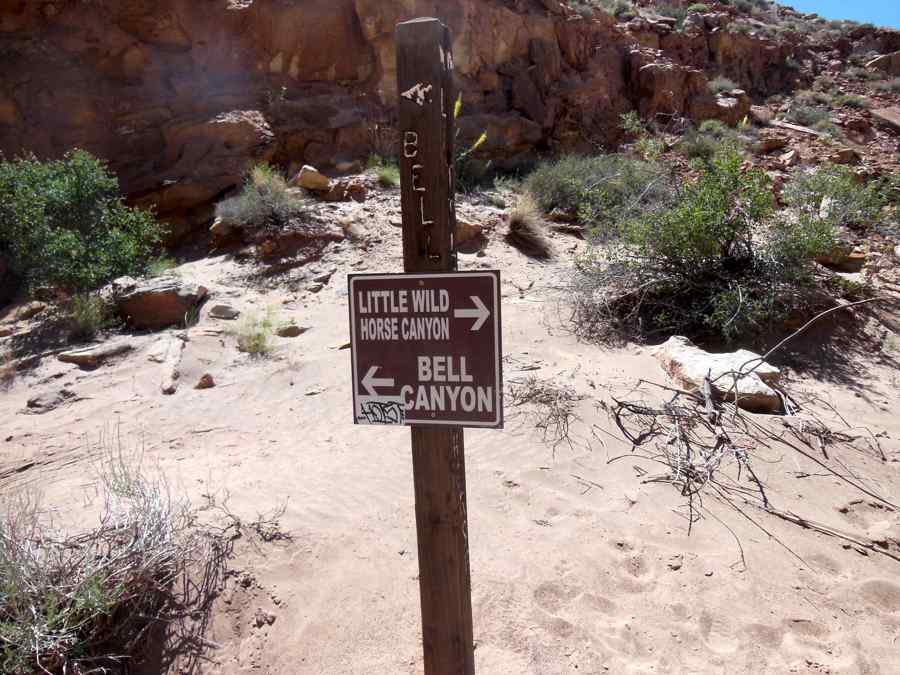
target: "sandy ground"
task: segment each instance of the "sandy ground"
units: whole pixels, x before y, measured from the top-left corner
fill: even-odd
[[[159,366],[146,358],[159,334],[134,336],[136,352],[89,373],[49,358],[0,396],[0,490],[39,484],[60,517],[77,521],[90,511],[80,505],[92,482],[89,442],[115,429],[129,446],[143,445],[145,460],[160,465],[175,488],[201,503],[203,494],[230,494],[229,508],[247,519],[287,504],[281,523],[293,539],[237,546],[231,574],[214,610],[203,673],[356,674],[422,672],[409,430],[352,425],[345,274],[355,271],[400,271],[400,231],[375,214],[363,227],[374,240],[365,251],[346,241],[304,271],[308,279],[334,269],[332,279],[316,294],[301,283],[267,292],[243,281],[244,268],[223,255],[185,264],[178,273],[205,283],[215,296],[188,337],[179,390],[170,397],[159,393]],[[688,535],[683,500],[671,485],[642,482],[645,472],[659,469],[638,458],[607,462],[630,450],[598,403],[626,394],[640,377],[666,381],[647,348],[608,349],[581,343],[557,326],[571,238],[557,235],[560,262],[536,265],[495,237],[482,257],[461,256],[461,268],[502,270],[506,383],[532,375],[566,384],[588,397],[579,404],[574,443],[550,447],[528,417],[508,408],[505,431],[466,431],[469,523],[477,672],[494,674],[621,673],[899,673],[900,662],[900,563],[876,552],[865,552],[758,512],[753,515],[772,537],[725,504],[706,499],[707,515]],[[878,434],[887,462],[863,448],[844,448],[837,459],[879,493],[896,501],[900,495],[900,389],[897,371],[873,360],[854,365],[857,381],[824,382],[793,376],[792,389],[814,391],[830,400],[845,418]],[[886,533],[900,541],[900,516],[819,472],[813,464],[780,448],[760,448],[754,465],[778,506],[856,534]],[[254,360],[236,350],[230,322],[207,318],[208,307],[220,301],[249,313],[271,307],[310,330],[297,339],[279,339],[273,357]],[[23,414],[28,397],[66,387],[78,398],[44,415]],[[207,371],[217,380],[214,389],[195,390],[192,385]],[[257,627],[258,610],[275,617]]]

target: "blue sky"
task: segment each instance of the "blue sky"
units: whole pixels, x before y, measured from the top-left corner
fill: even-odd
[[[783,0],[780,4],[790,6],[799,11],[806,12],[814,12],[829,19],[849,19],[864,23],[872,23],[876,25],[896,28],[900,29],[900,0]]]

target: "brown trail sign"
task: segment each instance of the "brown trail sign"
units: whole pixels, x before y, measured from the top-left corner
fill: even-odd
[[[355,422],[359,424],[415,424],[502,427],[502,397],[499,278],[498,271],[408,275],[350,275],[349,286]]]
[[[502,426],[499,273],[456,273],[453,236],[455,228],[454,124],[451,40],[448,29],[437,19],[419,19],[397,25],[396,31],[404,267],[407,275],[360,275],[349,278],[353,359],[354,421],[362,423],[410,424],[418,549],[424,668],[426,675],[471,675],[475,673],[467,521],[463,425],[491,427]]]

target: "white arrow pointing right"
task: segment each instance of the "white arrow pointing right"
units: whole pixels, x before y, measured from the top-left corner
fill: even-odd
[[[454,318],[472,318],[476,319],[470,330],[473,331],[478,331],[489,317],[491,313],[478,296],[470,296],[470,298],[477,308],[472,309],[454,309]]]
[[[376,378],[375,375],[380,368],[380,366],[372,366],[363,378],[361,383],[369,396],[375,397],[379,396],[375,388],[378,387],[391,387],[395,385],[395,380],[392,378]]]

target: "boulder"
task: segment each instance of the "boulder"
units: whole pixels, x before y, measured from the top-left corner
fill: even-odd
[[[727,401],[734,401],[737,391],[737,406],[752,412],[775,414],[783,411],[782,396],[773,387],[781,380],[781,370],[765,362],[759,363],[760,355],[743,349],[728,353],[714,354],[702,350],[685,337],[674,336],[653,350],[653,354],[669,377],[679,386],[689,391],[701,391],[706,376],[710,378],[713,394],[722,397]],[[745,373],[735,381],[735,373]]]
[[[299,326],[295,324],[288,324],[278,328],[276,333],[279,337],[286,338],[293,338],[298,337],[310,329],[308,328]]]
[[[160,328],[185,323],[186,315],[194,309],[208,295],[208,290],[204,287],[174,276],[163,276],[155,278],[140,280],[124,277],[113,282],[113,290],[118,314],[138,328]]]
[[[828,161],[835,164],[858,164],[861,158],[858,152],[851,148],[840,148],[828,156]]]
[[[759,124],[764,126],[770,124],[775,118],[775,113],[770,109],[764,106],[751,105],[750,112],[751,118]]]
[[[890,76],[900,76],[900,50],[892,53],[881,55],[873,59],[866,64],[867,68],[879,70]]]
[[[331,181],[312,166],[305,165],[288,184],[293,187],[301,187],[311,191],[324,192],[328,192],[331,188]]]
[[[753,146],[754,152],[758,155],[768,154],[775,151],[784,149],[788,144],[789,141],[787,137],[776,133],[766,132],[762,132],[759,136]]]
[[[454,241],[456,250],[462,253],[475,253],[484,249],[488,242],[484,229],[480,224],[471,222],[457,215]]]
[[[353,201],[361,203],[365,201],[367,197],[367,189],[361,180],[354,178],[344,178],[333,182],[329,191],[323,195],[324,200],[332,202],[343,201]]]
[[[18,308],[15,314],[15,320],[20,321],[27,321],[44,312],[47,306],[45,303],[37,301],[32,301]]]
[[[82,368],[95,368],[110,357],[116,356],[132,350],[133,346],[128,340],[121,340],[115,342],[105,343],[63,352],[57,355],[60,362],[75,364]]]
[[[233,308],[227,305],[214,305],[209,311],[209,317],[218,319],[229,320],[237,319],[240,315],[240,311]]]
[[[879,122],[890,128],[892,131],[900,133],[900,107],[894,106],[886,108],[873,110],[870,112],[874,118]]]
[[[784,169],[787,169],[797,165],[801,162],[802,158],[799,151],[795,149],[793,149],[783,154],[779,158],[779,162]]]

